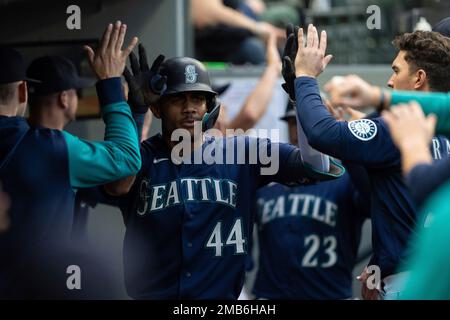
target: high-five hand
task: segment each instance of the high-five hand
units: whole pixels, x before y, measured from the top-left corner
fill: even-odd
[[[321,73],[322,73],[332,58],[332,55],[325,56],[327,41],[327,36],[325,31],[321,31],[320,42],[316,27],[311,24],[309,24],[305,42],[303,31],[301,28],[298,33],[298,49],[295,61],[296,77],[305,76],[312,77],[316,77]]]
[[[124,41],[127,26],[119,21],[117,21],[114,26],[110,23],[101,38],[99,47],[94,51],[90,46],[84,46],[84,50],[86,51],[90,65],[99,80],[116,77],[121,77],[125,67],[127,58],[134,48],[138,41],[138,37],[134,37],[128,47],[122,50],[122,46]]]

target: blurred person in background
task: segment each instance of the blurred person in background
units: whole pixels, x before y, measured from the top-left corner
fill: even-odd
[[[265,49],[264,42],[271,36],[275,36],[279,39],[284,39],[284,30],[278,28],[266,22],[260,21],[257,16],[245,3],[243,0],[211,0],[207,1],[199,0],[191,0],[191,16],[195,31],[195,39],[196,55],[198,59],[206,61],[220,61],[229,62],[233,64],[262,64],[265,60]]]
[[[281,73],[281,59],[276,44],[276,37],[272,34],[267,41],[266,56],[266,66],[255,88],[250,94],[241,108],[238,114],[233,119],[229,119],[226,112],[226,105],[222,106],[219,116],[216,123],[215,128],[220,130],[222,134],[226,134],[226,129],[241,129],[245,131],[254,127],[257,122],[263,117],[266,112],[273,95],[274,90]]]

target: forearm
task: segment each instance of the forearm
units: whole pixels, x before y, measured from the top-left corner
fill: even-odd
[[[232,119],[227,127],[233,129],[240,129],[247,130],[253,127],[263,116],[266,112],[273,95],[274,87],[279,77],[279,70],[277,66],[273,65],[268,65],[265,70],[259,82],[246,101],[238,115],[233,119]]]
[[[141,164],[141,160],[139,148],[139,143],[136,125],[132,117],[130,109],[123,97],[119,78],[112,78],[107,80],[101,81],[97,84],[97,89],[100,102],[103,119],[105,123],[105,142],[93,142],[80,139],[66,132],[63,132],[68,148],[70,180],[73,188],[85,188],[107,183],[119,179],[136,174],[140,168]]]
[[[342,159],[342,149],[339,140],[340,132],[340,126],[337,120],[334,119],[325,106],[322,101],[316,80],[306,77],[300,77],[295,80],[296,98],[296,104],[298,117],[310,145],[314,148],[326,154],[328,154],[336,158]]]
[[[450,94],[445,93],[431,92],[399,91],[393,91],[385,95],[389,103],[393,105],[401,103],[407,103],[413,100],[418,102],[421,106],[425,114],[425,115],[434,114],[437,116],[436,133],[450,136]]]
[[[270,164],[272,169],[270,175],[267,170],[264,174],[261,169],[261,186],[271,182],[276,182],[288,185],[296,185],[313,182],[331,180],[341,176],[346,172],[343,166],[331,160],[330,161],[330,170],[327,172],[320,171],[303,162],[301,150],[299,148],[289,144],[279,143],[271,143],[270,148],[270,153],[274,161]]]
[[[120,180],[109,183],[103,186],[105,191],[108,195],[115,196],[119,196],[127,194],[130,190],[136,178],[135,176],[131,176]]]
[[[320,171],[327,172],[329,171],[330,165],[329,157],[313,148],[309,145],[308,140],[305,134],[300,122],[297,117],[297,129],[298,145],[302,153],[302,157],[304,162],[308,164],[313,168]]]
[[[221,0],[210,0],[206,1],[202,0],[191,0],[192,16],[192,20],[197,28],[201,28],[222,23],[231,26],[245,29],[256,34],[258,29],[258,25],[257,22],[249,18],[243,14],[235,10],[224,5]]]

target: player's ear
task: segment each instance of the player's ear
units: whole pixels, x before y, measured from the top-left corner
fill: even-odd
[[[61,105],[63,109],[67,109],[69,106],[69,96],[68,91],[63,91],[58,93],[58,100],[60,107]]]
[[[425,70],[421,69],[420,68],[417,72],[416,70],[416,80],[414,85],[414,89],[417,90],[418,90],[425,87],[428,83],[428,79]]]
[[[27,89],[27,85],[25,81],[22,81],[18,86],[17,91],[18,89],[18,96],[19,102],[20,104],[24,104],[27,103],[28,95]]]

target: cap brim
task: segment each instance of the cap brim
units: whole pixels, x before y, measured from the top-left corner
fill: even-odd
[[[35,79],[27,77],[25,77],[24,81],[26,81],[32,84],[35,83],[33,84],[38,84],[42,83],[42,81]]]
[[[77,81],[77,87],[74,89],[82,89],[90,87],[93,87],[96,81],[96,80],[92,78],[80,77],[79,77]]]

